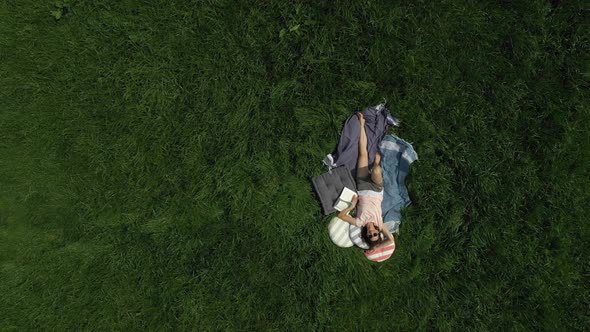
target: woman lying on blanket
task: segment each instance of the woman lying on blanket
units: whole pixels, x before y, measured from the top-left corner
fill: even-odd
[[[338,217],[343,220],[351,224],[362,228],[362,236],[364,240],[369,246],[369,252],[379,248],[387,246],[393,243],[393,235],[383,223],[381,204],[383,200],[383,181],[382,170],[380,165],[381,155],[377,152],[371,173],[369,173],[369,169],[368,141],[365,128],[365,120],[361,112],[357,113],[360,122],[359,155],[357,166],[356,182],[358,191],[358,195],[353,198],[352,205],[339,213]],[[357,204],[358,201],[357,217],[353,218],[348,214]],[[385,234],[385,240],[382,240],[381,233]]]

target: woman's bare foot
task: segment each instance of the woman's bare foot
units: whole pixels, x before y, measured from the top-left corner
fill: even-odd
[[[357,112],[357,115],[360,123],[363,127],[365,124],[365,120],[363,114],[361,112]]]

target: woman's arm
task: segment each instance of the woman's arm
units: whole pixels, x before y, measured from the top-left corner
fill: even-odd
[[[386,236],[386,240],[379,244],[372,248],[374,249],[372,250],[388,246],[392,244],[394,244],[394,239],[392,234],[389,230],[387,226],[388,225],[383,224],[382,231]]]
[[[339,218],[351,224],[356,226],[356,219],[350,216],[349,213],[351,211],[355,208],[358,201],[358,197],[355,195],[353,198],[352,203],[350,207],[345,209],[340,212],[339,211],[338,218]]]

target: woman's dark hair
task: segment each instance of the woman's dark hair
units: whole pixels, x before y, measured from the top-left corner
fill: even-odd
[[[361,236],[363,240],[369,247],[369,249],[371,249],[378,244],[379,244],[382,242],[381,231],[379,231],[379,236],[377,241],[371,241],[368,236],[368,228],[367,226],[363,226],[361,230]]]

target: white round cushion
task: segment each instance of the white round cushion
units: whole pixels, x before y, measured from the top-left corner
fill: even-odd
[[[350,224],[343,220],[335,216],[329,223],[328,228],[331,240],[339,247],[351,247],[354,245],[349,235],[349,226]]]

